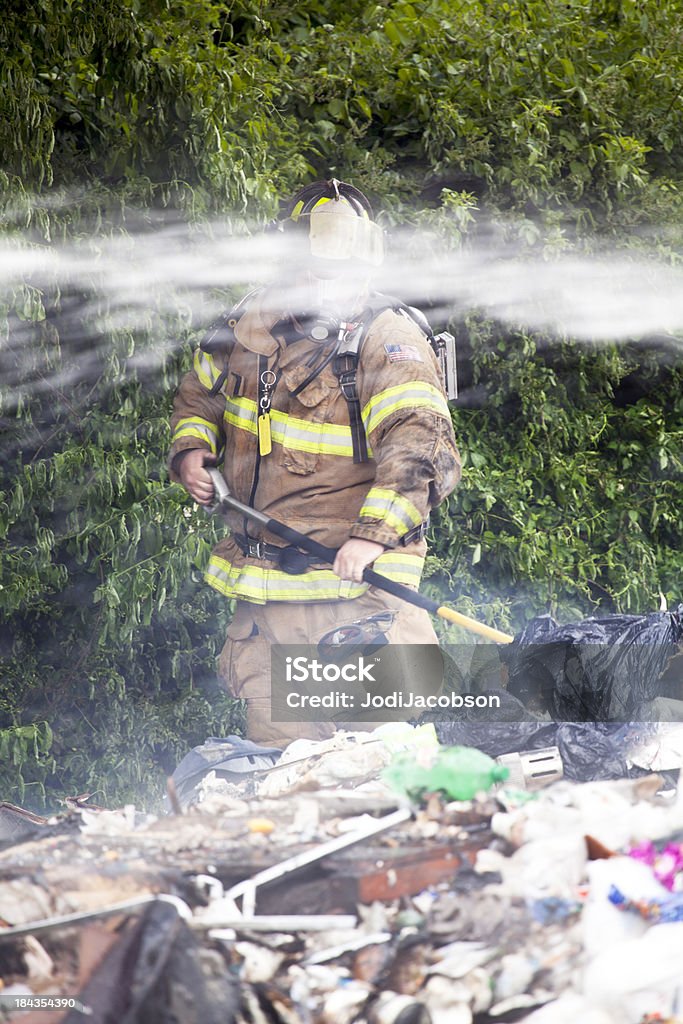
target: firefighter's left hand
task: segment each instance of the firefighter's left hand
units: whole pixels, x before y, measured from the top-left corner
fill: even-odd
[[[361,582],[364,568],[375,560],[385,549],[382,544],[359,538],[351,538],[342,545],[337,554],[333,567],[334,573],[344,580],[350,580],[356,582]]]

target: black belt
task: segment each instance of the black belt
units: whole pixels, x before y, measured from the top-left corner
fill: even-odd
[[[293,575],[303,574],[311,565],[320,564],[320,559],[294,546],[285,547],[274,545],[239,534],[233,532],[232,537],[245,556],[264,560],[273,561],[284,571]]]
[[[284,571],[293,575],[301,574],[308,570],[312,565],[320,565],[320,559],[294,546],[282,546],[272,545],[262,540],[257,540],[242,534],[233,533],[232,537],[245,556],[274,562]],[[424,538],[429,526],[429,518],[403,535],[399,543],[404,546]]]

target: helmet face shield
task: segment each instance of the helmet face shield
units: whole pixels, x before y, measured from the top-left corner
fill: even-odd
[[[361,308],[363,297],[367,292],[373,268],[380,266],[383,260],[383,231],[373,220],[372,208],[364,195],[353,186],[331,179],[306,185],[283,208],[278,224],[283,243],[280,256],[282,270],[281,279],[286,286],[286,308],[302,321],[321,314],[347,320]]]
[[[317,259],[336,261],[341,260],[356,261],[373,266],[381,265],[383,258],[383,238],[381,229],[366,216],[359,216],[343,198],[339,200],[321,200],[308,216],[309,222],[309,238],[311,255]]]

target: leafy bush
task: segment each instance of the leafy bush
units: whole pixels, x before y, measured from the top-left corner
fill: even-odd
[[[218,689],[213,663],[231,608],[200,581],[215,529],[167,477],[163,464],[171,396],[204,326],[179,290],[130,324],[110,306],[97,274],[98,240],[154,231],[172,215],[200,238],[218,213],[245,231],[273,216],[278,198],[319,174],[350,179],[375,199],[388,229],[405,223],[455,249],[481,241],[494,220],[513,248],[549,259],[566,252],[591,253],[606,245],[678,263],[681,239],[681,13],[674,0],[532,0],[519,4],[469,0],[277,3],[132,0],[79,5],[61,0],[6,4],[0,32],[5,89],[0,96],[1,184],[6,266],[22,252],[76,245],[93,260],[92,279],[71,284],[45,273],[15,282],[0,295],[1,371],[0,531],[4,544],[0,575],[2,678],[0,689],[0,772],[3,795],[40,808],[69,792],[98,791],[107,801],[156,800],[176,759],[207,735],[239,729],[241,710]],[[596,611],[644,611],[680,597],[682,378],[679,338],[579,345],[464,309],[452,311],[466,392],[453,413],[465,461],[462,485],[436,516],[426,589],[448,594],[463,610],[512,630],[547,608],[568,620]]]

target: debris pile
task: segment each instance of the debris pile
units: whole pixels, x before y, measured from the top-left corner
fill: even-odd
[[[441,777],[448,763],[462,773],[467,758],[439,748],[433,727],[400,724],[365,733],[339,733],[326,742],[294,742],[276,763],[240,773],[237,758],[228,778],[209,766],[183,790],[183,811],[153,818],[126,808],[114,812],[74,800],[66,813],[48,821],[2,804],[0,820],[5,847],[0,853],[0,1006],[8,1019],[40,1024],[74,1024],[78,1021],[171,1024],[483,1024],[529,1021],[533,1024],[636,1024],[683,1021],[683,789],[664,788],[661,775],[579,784],[566,779],[522,790],[501,779],[505,771],[474,750],[478,792],[469,799],[452,800]],[[210,763],[224,764],[218,750]]]

